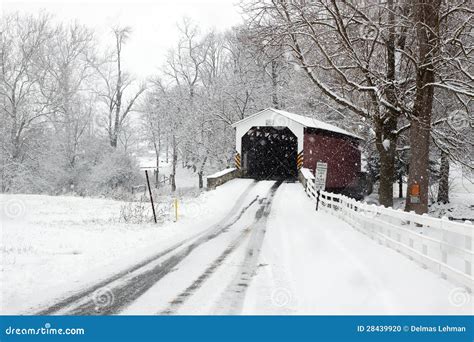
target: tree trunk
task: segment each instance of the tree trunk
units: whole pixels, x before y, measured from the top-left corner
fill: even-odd
[[[203,187],[203,174],[202,172],[198,172],[199,182],[199,189],[202,189]]]
[[[393,192],[394,174],[395,170],[394,168],[395,156],[393,152],[389,150],[390,151],[382,151],[380,154],[380,166],[379,189],[379,204],[388,207],[393,207]]]
[[[277,65],[277,61],[273,60],[272,60],[271,64],[271,68],[272,88],[272,103],[274,108],[279,109],[278,92],[278,78]]]
[[[117,147],[117,143],[118,139],[117,135],[114,131],[110,136],[110,143],[111,147],[115,148]]]
[[[389,118],[376,120],[376,145],[380,160],[379,191],[379,204],[388,207],[393,207],[393,187],[395,172],[395,157],[396,137],[393,132],[396,130],[397,122],[396,116],[389,116]]]
[[[166,162],[168,165],[169,159],[169,137],[167,133],[166,138]]]
[[[155,188],[159,188],[159,155],[157,155],[156,160],[156,164],[155,181]]]
[[[116,39],[117,71],[117,79],[115,97],[114,102],[115,100],[115,116],[113,124],[113,133],[111,142],[111,146],[115,148],[117,147],[117,142],[120,128],[121,124],[120,119],[120,115],[122,103],[122,82],[121,59],[121,36],[116,34]]]
[[[380,158],[379,196],[379,203],[384,206],[393,207],[393,186],[395,179],[395,153],[397,138],[396,132],[398,120],[398,113],[387,108],[376,121],[376,145]],[[387,45],[387,78],[390,82],[386,90],[387,94],[387,98],[392,104],[397,102],[395,94],[394,83],[396,78],[395,47],[395,21],[393,0],[387,2],[390,12],[389,21],[390,25],[389,32],[389,39]]]
[[[173,134],[172,141],[172,174],[170,175],[171,179],[171,191],[174,192],[176,191],[176,181],[175,176],[176,174],[177,158],[176,138]]]
[[[156,159],[156,163],[155,182],[155,188],[158,188],[159,186],[159,171],[160,163],[161,145],[160,138],[158,138],[158,143],[155,138],[154,136],[154,140],[153,142],[155,151]]]
[[[432,108],[434,87],[433,85],[427,85],[434,82],[435,78],[433,59],[436,52],[437,34],[439,31],[439,22],[440,0],[418,0],[416,6],[415,19],[417,22],[416,30],[419,47],[419,59],[416,80],[416,91],[413,114],[411,119],[410,138],[410,153],[411,151],[408,181],[408,193],[405,210],[410,211],[414,211],[419,214],[427,213],[428,207],[429,167],[429,152]],[[412,199],[410,195],[410,189],[417,185],[419,186],[419,201],[412,203]]]
[[[403,198],[403,176],[401,172],[400,172],[398,176],[399,195],[398,197],[401,198]]]
[[[405,210],[408,211],[414,211],[418,214],[426,213],[428,209],[428,198],[429,176],[428,167],[429,169],[429,140],[430,130],[427,122],[428,118],[425,113],[423,116],[418,118],[423,122],[416,121],[412,122],[410,130],[411,151],[409,172],[408,179],[408,191]],[[419,199],[413,204],[410,191],[410,189],[417,185],[419,186]]]
[[[449,157],[447,153],[442,151],[441,155],[440,176],[439,182],[438,193],[437,201],[445,204],[450,202],[449,201],[449,169],[450,171]]]
[[[208,156],[205,156],[202,163],[201,164],[198,174],[199,180],[199,189],[202,189],[203,187],[203,179],[204,167],[207,161]]]

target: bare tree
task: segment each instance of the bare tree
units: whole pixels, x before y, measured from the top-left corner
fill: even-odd
[[[435,89],[433,110],[431,138],[432,143],[431,150],[435,150],[435,155],[440,161],[438,192],[437,201],[443,203],[449,203],[449,191],[450,179],[449,181],[450,164],[456,164],[467,169],[474,170],[474,137],[472,133],[474,119],[469,117],[469,113],[473,113],[474,100],[469,100],[462,103],[452,96],[451,92],[444,89]]]
[[[193,168],[198,174],[198,184],[201,189],[203,186],[203,171],[208,159],[208,150],[206,147],[206,136],[205,127],[208,120],[208,114],[200,107],[196,103],[198,95],[197,92],[198,86],[202,84],[202,70],[207,58],[210,45],[211,46],[210,42],[199,35],[198,27],[189,20],[185,18],[182,24],[179,28],[182,34],[176,49],[170,51],[166,64],[165,73],[174,82],[174,87],[179,88],[179,92],[183,95],[188,94],[182,97],[183,104],[180,108],[191,120],[187,120],[182,123],[187,125],[188,134],[182,138],[189,137],[183,141],[182,157],[184,158],[184,164],[191,163]],[[215,54],[214,57],[218,58]]]
[[[473,86],[472,65],[473,41],[471,32],[473,11],[468,6],[466,1],[452,2],[444,2],[440,0],[424,1],[420,0],[415,2],[414,9],[414,21],[416,25],[418,56],[413,56],[416,60],[416,88],[413,109],[411,117],[410,138],[411,154],[408,183],[408,187],[419,186],[420,192],[419,200],[413,202],[411,197],[407,195],[406,210],[413,210],[418,213],[425,213],[428,209],[429,166],[429,151],[432,138],[433,125],[432,114],[435,95],[435,89],[445,90],[449,92],[450,98],[454,99],[468,111],[469,104],[474,97]],[[441,185],[441,199],[447,200],[446,185],[446,178],[449,173],[448,154],[446,148],[441,152],[444,175]]]
[[[32,146],[32,142],[35,138],[34,132],[36,127],[44,122],[47,115],[51,114],[52,98],[46,86],[47,71],[41,68],[40,60],[42,55],[47,54],[45,50],[46,42],[51,39],[53,32],[50,26],[50,17],[46,15],[21,17],[17,14],[2,17],[2,27],[0,63],[1,72],[0,83],[1,106],[0,111],[2,125],[7,135],[2,146],[2,154],[5,160],[3,167],[8,168],[8,177],[3,178],[2,191],[8,190],[10,181],[15,176],[27,156],[28,146]]]
[[[165,119],[163,107],[159,100],[160,95],[153,92],[147,94],[142,111],[142,124],[148,143],[152,145],[155,153],[156,162],[155,183],[155,187],[159,188],[159,172],[161,155],[163,151],[164,129],[164,119]]]
[[[171,146],[171,156],[172,170],[170,176],[171,190],[176,192],[176,175],[178,159],[178,155],[183,142],[189,133],[184,124],[186,113],[186,105],[182,100],[185,95],[181,92],[181,88],[175,86],[167,87],[162,80],[156,79],[151,88],[148,100],[152,103],[151,108],[147,108],[148,115],[153,114],[145,121],[150,121],[154,131],[152,137],[153,141],[158,144],[158,125],[159,127],[159,135],[165,136]],[[156,158],[160,158],[160,148],[156,149],[157,154]],[[149,125],[148,130],[153,129]]]
[[[309,3],[269,1],[251,3],[247,9],[249,26],[270,46],[286,46],[293,54],[294,60],[305,72],[315,86],[336,104],[349,109],[354,113],[371,123],[375,134],[375,142],[380,158],[380,175],[379,200],[382,205],[393,205],[393,184],[395,153],[398,134],[397,125],[399,118],[406,113],[405,94],[413,83],[409,75],[413,69],[410,62],[403,54],[408,44],[407,24],[401,20],[405,17],[399,14],[406,11],[403,1],[395,3],[391,0],[384,4],[368,2],[342,2],[321,0]]]
[[[93,51],[93,39],[92,32],[79,24],[75,23],[68,26],[59,25],[53,38],[48,45],[49,54],[41,56],[43,67],[47,70],[50,81],[51,93],[55,95],[51,102],[55,103],[53,112],[49,117],[56,134],[56,141],[59,147],[59,153],[64,156],[67,167],[74,170],[80,151],[80,143],[91,123],[94,98],[86,89],[90,87],[94,71],[88,62]]]
[[[104,89],[99,91],[98,95],[106,105],[107,111],[105,119],[105,125],[109,138],[110,146],[117,147],[118,138],[126,120],[131,112],[135,110],[136,102],[146,89],[146,84],[136,85],[133,79],[122,69],[122,50],[131,32],[130,27],[114,27],[113,32],[115,43],[114,56],[101,63],[93,62],[100,77],[104,85]]]
[[[384,2],[375,1],[352,1],[318,0],[311,2],[291,2],[271,0],[249,2],[244,8],[248,15],[247,22],[259,40],[265,40],[270,47],[285,46],[292,52],[295,62],[306,72],[307,76],[319,91],[339,106],[344,107],[371,124],[374,134],[374,140],[380,160],[379,200],[382,205],[392,205],[395,162],[398,141],[401,135],[410,132],[411,155],[409,185],[419,184],[421,192],[420,204],[407,201],[407,209],[421,213],[427,210],[428,165],[432,107],[434,88],[448,89],[457,100],[466,105],[466,98],[472,97],[472,35],[467,34],[472,13],[466,1],[457,2],[388,0]],[[439,34],[442,23],[444,35]]]

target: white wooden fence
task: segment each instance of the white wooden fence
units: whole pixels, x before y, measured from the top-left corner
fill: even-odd
[[[305,180],[305,190],[309,197],[315,199],[317,195],[315,188],[315,178],[311,171],[307,168],[303,168],[302,167],[301,172]]]
[[[356,229],[381,244],[391,248],[405,255],[410,259],[439,274],[444,278],[456,284],[464,287],[471,293],[474,289],[473,264],[474,257],[473,244],[474,226],[468,221],[461,223],[449,221],[446,217],[441,219],[390,208],[360,202],[343,195],[321,191],[319,198],[319,209],[332,214],[347,222]],[[311,199],[318,195],[311,187],[313,183],[306,178],[306,192]]]

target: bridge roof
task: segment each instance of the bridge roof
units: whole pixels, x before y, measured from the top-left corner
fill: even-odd
[[[268,112],[271,111],[286,118],[295,122],[305,127],[313,128],[336,133],[352,137],[358,139],[363,140],[362,138],[350,132],[331,124],[326,123],[322,121],[309,117],[269,107],[232,124],[232,127],[236,127],[245,122],[250,121],[256,117]]]

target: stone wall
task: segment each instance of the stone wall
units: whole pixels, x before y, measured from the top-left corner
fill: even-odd
[[[210,190],[214,189],[218,186],[223,184],[235,178],[237,178],[241,176],[241,174],[240,170],[236,169],[234,169],[224,174],[217,176],[208,176],[207,179],[207,189]]]

